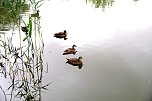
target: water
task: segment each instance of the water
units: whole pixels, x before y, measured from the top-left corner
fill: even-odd
[[[45,6],[41,8],[42,19],[42,23],[44,31],[44,38],[46,43],[45,50],[45,57],[48,62],[49,66],[49,73],[45,75],[45,82],[51,82],[48,93],[44,93],[43,96],[44,101],[109,101],[151,101],[152,75],[152,70],[151,66],[152,54],[151,49],[152,51],[152,14],[149,12],[152,8],[150,5],[151,1],[147,0],[145,1],[141,0],[136,3],[132,1],[117,0],[112,7],[105,9],[105,12],[102,12],[102,9],[95,9],[91,4],[85,5],[85,1],[81,0],[76,1],[72,0],[68,1],[64,0],[53,0],[48,2]],[[80,70],[76,67],[65,64],[66,58],[83,56],[84,66]],[[62,54],[64,49],[73,45],[76,43],[78,52],[75,56],[73,55],[63,56]],[[54,32],[63,31],[65,28],[68,32],[68,40],[57,39],[53,37]],[[48,13],[42,12],[48,9]]]
[[[152,27],[151,0],[141,0],[135,3],[131,0],[127,1],[123,0],[116,0],[112,7],[106,8],[104,13],[100,8],[98,9],[94,8],[92,4],[90,3],[86,5],[84,0],[49,0],[41,7],[40,12],[42,18],[41,22],[43,31],[45,47],[45,61],[48,62],[49,69],[48,74],[44,74],[44,83],[52,82],[48,88],[49,90],[43,93],[43,101],[151,101],[152,89],[152,62],[151,64],[152,56]],[[81,70],[65,63],[67,58],[78,57],[83,56],[84,65]],[[78,51],[76,55],[71,55],[63,56],[62,54],[65,49],[72,46],[74,43],[79,47],[76,48]],[[63,31],[65,28],[69,34],[67,40],[57,39],[53,37],[53,34],[60,31]]]

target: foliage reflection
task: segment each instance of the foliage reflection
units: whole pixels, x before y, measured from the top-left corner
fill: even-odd
[[[93,3],[94,4],[96,8],[98,8],[102,7],[104,9],[106,7],[112,6],[115,1],[116,0],[86,0],[86,3],[88,3],[88,1]],[[133,0],[135,2],[140,0]]]
[[[23,13],[28,10],[29,10],[29,8],[28,4],[25,3],[25,0],[0,0],[0,30],[5,30],[5,26],[13,22],[14,22],[16,23],[20,17],[19,15],[22,13]]]

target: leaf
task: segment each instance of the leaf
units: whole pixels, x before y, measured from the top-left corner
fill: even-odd
[[[33,18],[29,17],[29,26],[28,24],[29,30],[29,34],[28,32],[30,38],[32,34],[32,19]]]

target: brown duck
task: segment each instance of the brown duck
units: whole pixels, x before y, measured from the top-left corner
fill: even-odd
[[[71,59],[66,58],[67,60],[67,62],[65,63],[67,63],[74,66],[78,66],[79,69],[81,69],[83,65],[83,61],[81,60],[84,59],[80,56],[79,58],[69,58]]]
[[[74,45],[73,44],[72,48],[69,48],[64,51],[63,55],[71,54],[75,55],[77,51],[75,50],[77,49],[73,48],[78,46]]]
[[[39,17],[39,12],[41,11],[37,10],[37,12],[32,14],[31,13],[31,17]]]
[[[63,32],[59,32],[54,34],[54,37],[59,38],[63,38],[64,40],[68,39],[66,38],[68,33],[67,32],[65,29]]]

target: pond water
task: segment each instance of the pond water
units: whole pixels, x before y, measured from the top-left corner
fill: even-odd
[[[151,11],[152,7],[151,5],[152,1],[150,0],[140,0],[136,3],[131,0],[116,0],[112,7],[107,7],[103,13],[102,8],[96,8],[90,3],[85,5],[85,0],[48,0],[40,9],[41,21],[42,27],[42,31],[44,36],[45,50],[45,62],[48,62],[49,70],[48,68],[48,73],[44,75],[44,83],[51,83],[48,88],[49,90],[43,93],[43,101],[152,101],[152,57],[152,15]],[[78,68],[65,63],[67,58],[76,58],[82,55],[84,64],[82,69],[78,69]],[[52,35],[57,32],[64,31],[62,30],[67,30],[68,34],[68,40],[57,39]],[[76,46],[77,51],[76,55],[62,55],[64,50],[72,46],[74,44],[78,45]],[[2,95],[0,92],[0,96]]]
[[[152,2],[151,0],[141,0],[135,3],[131,0],[116,0],[112,7],[106,8],[104,13],[101,8],[96,8],[90,3],[86,5],[84,0],[50,0],[41,7],[40,11],[42,18],[41,22],[44,35],[45,47],[45,61],[47,61],[49,66],[49,72],[44,77],[44,83],[52,82],[49,87],[49,91],[43,94],[43,100],[46,101],[151,101],[152,89],[152,61],[152,16],[151,12],[152,6],[150,5]],[[67,58],[80,57],[78,56],[83,56],[84,65],[81,70],[65,63]],[[77,45],[77,49],[78,51],[76,55],[69,55],[63,56],[62,54],[65,49],[72,46],[73,44]],[[68,40],[58,39],[54,38],[53,34],[62,30],[66,29],[68,33]]]

